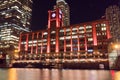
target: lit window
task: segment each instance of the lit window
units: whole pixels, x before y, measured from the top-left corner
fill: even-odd
[[[100,27],[100,24],[97,24],[96,27]]]
[[[13,8],[18,9],[18,6],[14,6],[10,7]]]
[[[53,42],[53,44],[56,44],[56,42]]]
[[[88,41],[93,41],[93,38],[88,38]]]
[[[72,36],[72,38],[78,38],[78,36]]]
[[[102,23],[101,26],[106,26],[106,24]]]
[[[80,30],[85,28],[82,26],[79,27]]]
[[[101,33],[97,33],[97,37],[99,35],[101,35]]]
[[[47,41],[47,39],[43,39],[43,42]]]
[[[84,37],[84,35],[79,35],[80,38]]]
[[[84,31],[79,31],[79,33],[84,33]]]
[[[64,32],[64,30],[60,30],[60,32]]]
[[[88,29],[88,30],[85,31],[87,32],[92,32],[92,29]]]
[[[69,45],[66,45],[66,47],[71,47],[71,44],[67,44]]]
[[[26,42],[22,42],[21,44],[26,44]]]
[[[68,31],[70,31],[70,29],[66,29],[66,33]]]
[[[33,43],[37,43],[36,39],[35,41],[34,39]]]
[[[76,34],[78,32],[72,32],[72,34]]]
[[[102,31],[105,31],[106,29],[106,27],[102,27]]]
[[[72,36],[67,36],[66,39],[70,39],[71,37]]]
[[[50,32],[53,33],[55,33],[55,31]]]
[[[51,41],[55,41],[55,39],[51,39]]]
[[[20,16],[17,16],[18,19],[20,19]]]
[[[49,33],[45,32],[42,34],[46,35]]]
[[[91,37],[93,35],[91,34],[85,34],[89,37]]]
[[[93,52],[93,49],[88,49],[88,52]]]
[[[73,28],[72,30],[75,31],[73,30],[77,30],[77,28]]]
[[[85,27],[87,28],[91,28],[93,27],[89,25],[87,26]]]
[[[64,40],[64,37],[60,37],[60,40]]]

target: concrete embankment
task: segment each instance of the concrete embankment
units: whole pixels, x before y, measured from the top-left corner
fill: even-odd
[[[57,63],[53,64],[53,63],[46,64],[38,63],[17,63],[13,64],[13,67],[18,68],[27,68],[25,67],[29,68],[27,67],[32,68],[30,67],[35,68],[52,68],[65,69],[109,69],[109,65],[108,61],[103,61],[105,62],[71,62]]]

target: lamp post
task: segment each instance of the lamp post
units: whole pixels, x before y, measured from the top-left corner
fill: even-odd
[[[116,54],[113,67],[114,69],[118,69],[118,67],[119,63],[118,65],[119,59],[118,61],[119,57],[119,53],[120,45],[119,43],[115,44],[114,45],[114,49],[116,50]]]
[[[119,51],[120,44],[119,46],[119,44],[115,44],[114,47],[116,51],[118,57]]]

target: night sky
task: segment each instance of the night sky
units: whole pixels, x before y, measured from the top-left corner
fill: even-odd
[[[96,20],[101,18],[102,15],[103,17],[105,13],[105,9],[110,5],[114,4],[115,3],[116,5],[117,0],[66,0],[66,1],[68,4],[70,8],[70,24],[75,24],[89,21]],[[47,24],[48,20],[48,10],[52,10],[54,5],[56,4],[56,0],[33,0],[33,8],[32,17],[31,28],[33,31],[37,30],[41,30],[46,29]]]

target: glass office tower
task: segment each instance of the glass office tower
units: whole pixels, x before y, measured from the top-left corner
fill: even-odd
[[[19,37],[20,33],[25,32],[29,32],[30,30],[31,17],[32,7],[32,1],[30,0],[0,0],[0,46],[1,50],[3,48],[7,48],[11,46],[14,46],[12,47],[17,48],[18,46]]]

